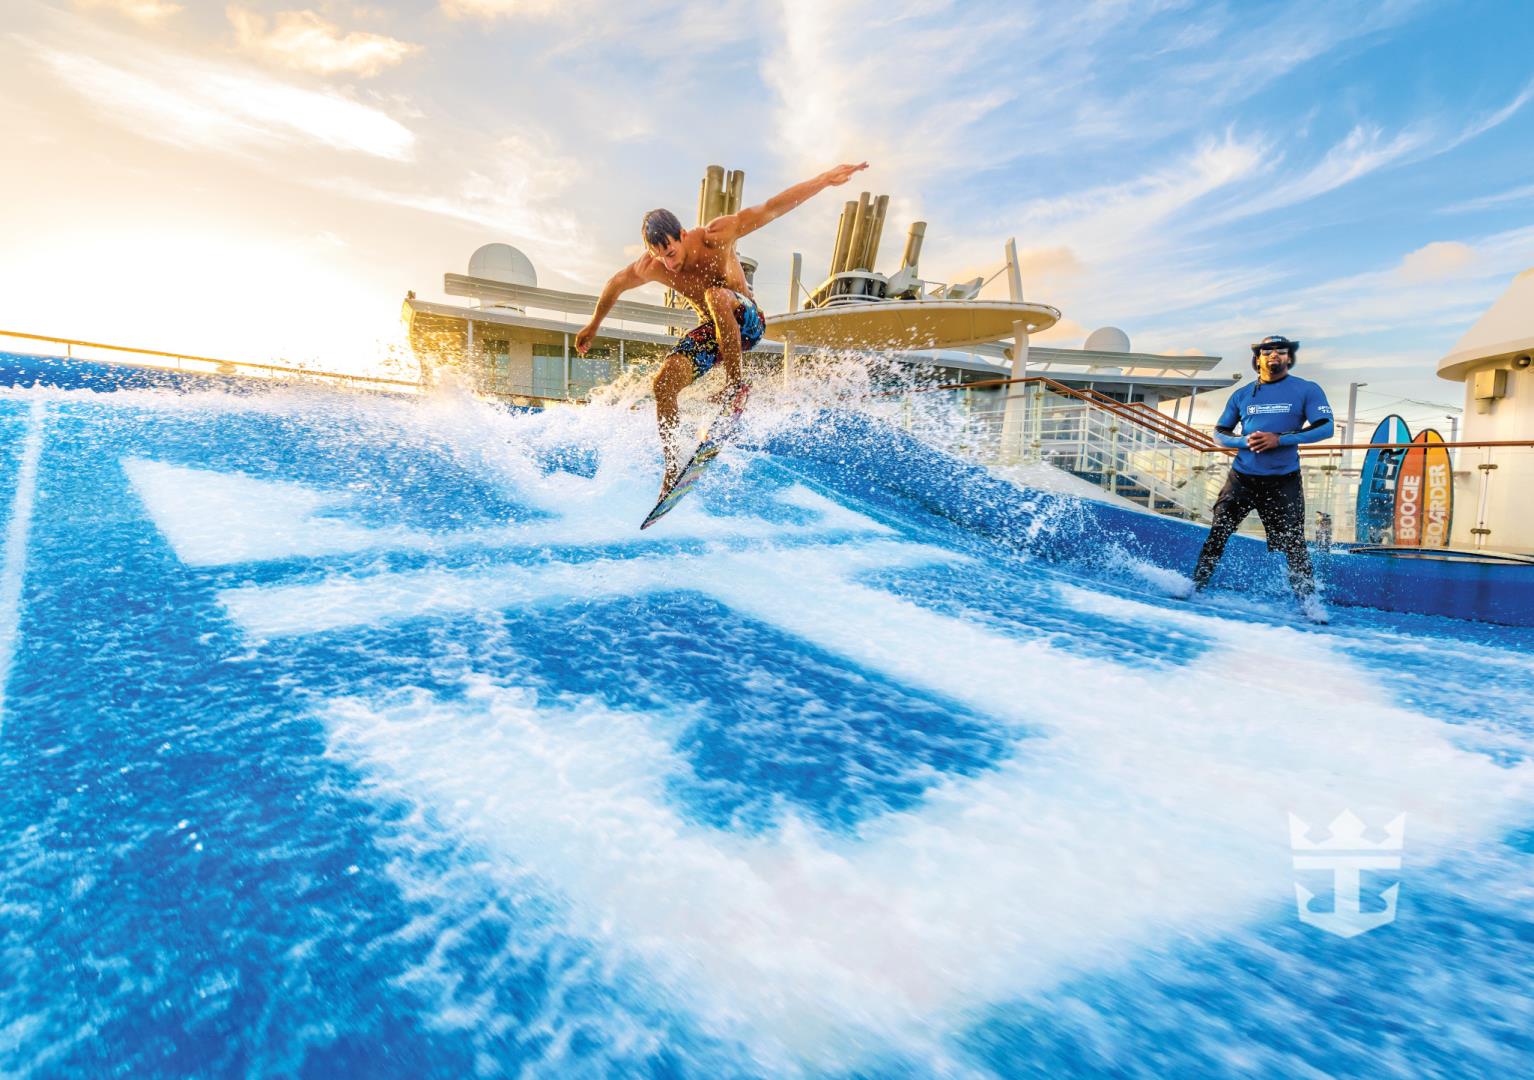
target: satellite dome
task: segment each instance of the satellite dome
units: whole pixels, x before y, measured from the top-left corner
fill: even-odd
[[[511,245],[500,243],[491,243],[480,247],[469,259],[468,276],[490,280],[505,284],[537,287],[536,269],[526,255]]]
[[[1083,348],[1088,351],[1127,353],[1131,351],[1130,341],[1126,333],[1117,327],[1107,326],[1095,330],[1088,336]]]

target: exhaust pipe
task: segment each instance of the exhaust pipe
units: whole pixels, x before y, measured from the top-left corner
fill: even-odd
[[[724,189],[725,179],[725,171],[722,166],[710,165],[706,171],[706,182],[705,217],[701,224],[706,224],[723,214],[726,195]]]
[[[724,213],[729,214],[737,213],[741,208],[744,178],[744,173],[741,169],[729,172],[726,189],[725,208]]]
[[[865,254],[861,262],[862,268],[871,272],[874,271],[889,199],[889,195],[880,195],[874,203]]]
[[[832,276],[845,270],[850,256],[851,244],[858,207],[858,203],[854,201],[845,202],[840,223],[830,271]]]
[[[854,213],[853,227],[848,254],[844,270],[859,270],[864,268],[861,264],[862,257],[866,250],[867,239],[871,216],[870,193],[866,191],[860,194]]]
[[[911,224],[902,258],[901,269],[917,269],[925,232],[926,222],[918,221]]]

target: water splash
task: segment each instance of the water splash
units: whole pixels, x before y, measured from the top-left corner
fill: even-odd
[[[1277,603],[1176,604],[1144,563],[1054,563],[1048,517],[1003,544],[893,495],[851,495],[842,474],[763,451],[836,409],[899,422],[901,406],[867,370],[843,363],[789,392],[759,385],[746,439],[663,529],[637,533],[660,463],[641,381],[611,390],[587,407],[516,416],[447,385],[420,401],[295,389],[259,395],[30,392],[0,396],[0,423],[47,400],[35,524],[0,764],[8,773],[0,896],[10,926],[0,998],[0,1071],[177,1073],[401,1070],[415,1075],[728,1074],[1272,1074],[1354,1068],[1384,1021],[1337,1022],[1337,995],[1358,1015],[1415,1027],[1399,1041],[1402,1065],[1497,1071],[1527,1060],[1518,1044],[1494,1039],[1533,987],[1518,953],[1492,947],[1526,930],[1533,666],[1515,634],[1362,612],[1325,634],[1304,629]],[[1409,813],[1401,920],[1366,938],[1373,962],[1306,935],[1294,917],[1286,815],[1326,822],[1344,806],[1374,822]],[[1394,949],[1427,961],[1456,985],[1403,999]],[[708,414],[707,385],[684,404],[693,422]],[[1041,512],[1071,515],[1069,500],[1040,497]]]

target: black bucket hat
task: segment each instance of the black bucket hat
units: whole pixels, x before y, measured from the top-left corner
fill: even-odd
[[[1270,335],[1251,345],[1252,355],[1252,364],[1255,371],[1257,367],[1257,357],[1262,350],[1280,347],[1286,348],[1289,355],[1291,367],[1297,360],[1297,353],[1300,347],[1300,342],[1281,335]]]

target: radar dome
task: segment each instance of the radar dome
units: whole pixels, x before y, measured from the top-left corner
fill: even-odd
[[[504,243],[490,243],[481,247],[472,254],[468,268],[468,276],[490,280],[505,284],[537,287],[536,269],[526,255],[516,248]]]
[[[1127,353],[1131,351],[1130,341],[1126,333],[1117,327],[1107,326],[1095,330],[1088,336],[1083,348],[1088,351]]]

